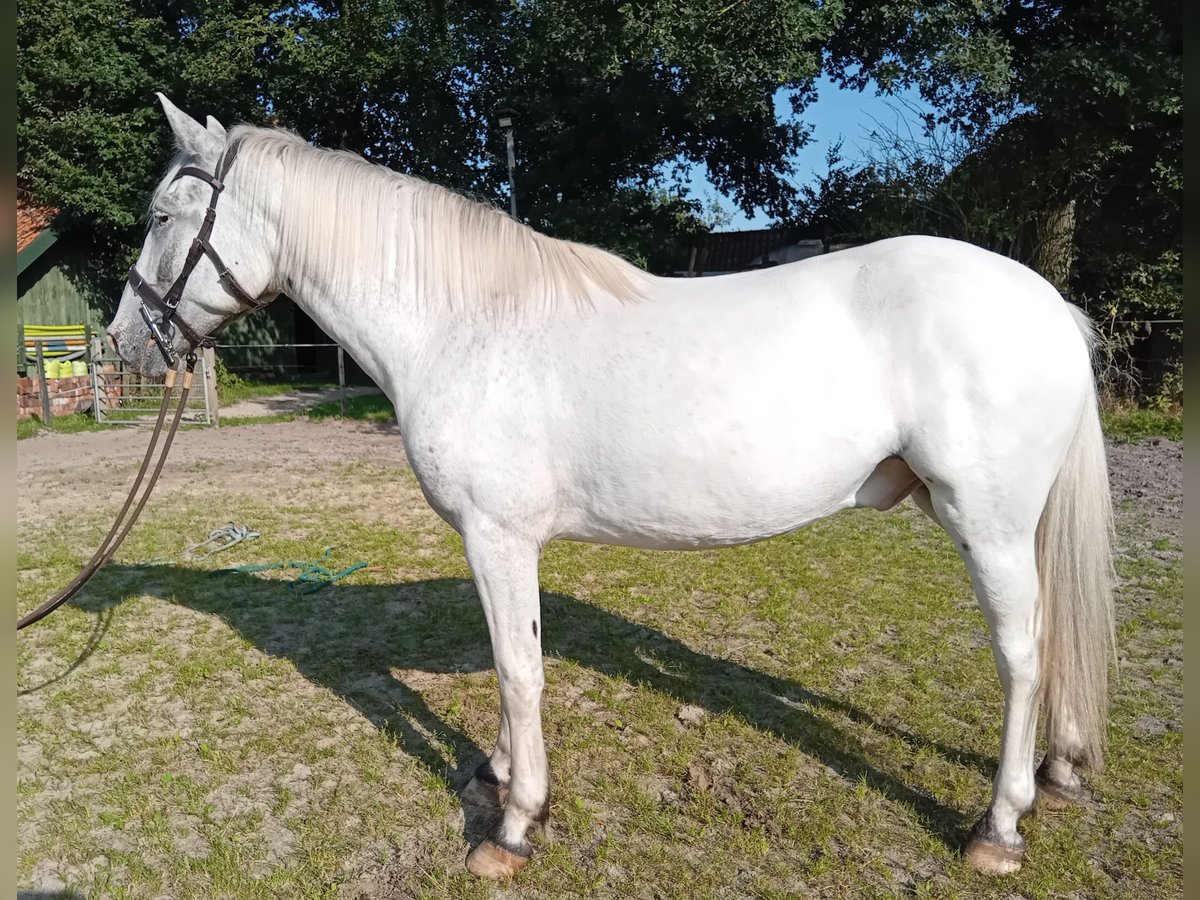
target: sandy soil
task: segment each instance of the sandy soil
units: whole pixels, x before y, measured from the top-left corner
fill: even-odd
[[[245,488],[248,492],[268,474],[277,488],[289,481],[301,481],[309,470],[367,460],[378,466],[408,467],[403,443],[395,426],[353,421],[296,422],[179,431],[150,506],[178,491],[193,496],[214,481],[225,491]],[[131,428],[72,434],[47,434],[17,442],[18,524],[20,528],[36,528],[47,521],[78,509],[83,502],[93,511],[111,510],[114,516],[125,497],[144,456],[150,433],[148,429]],[[85,500],[64,485],[87,485]]]

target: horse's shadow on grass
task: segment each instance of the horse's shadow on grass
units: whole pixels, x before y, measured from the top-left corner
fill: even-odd
[[[384,586],[332,585],[310,596],[297,596],[284,584],[243,574],[212,573],[171,565],[148,568],[111,564],[74,603],[82,609],[101,613],[131,597],[150,595],[223,619],[264,653],[289,659],[306,678],[343,698],[453,790],[460,791],[485,753],[472,739],[440,718],[417,693],[391,674],[393,669],[452,674],[491,668],[489,636],[472,582],[461,579],[439,579]],[[795,682],[700,653],[664,634],[568,596],[542,593],[544,653],[645,686],[714,713],[733,712],[754,728],[780,737],[853,783],[861,782],[912,809],[925,828],[951,849],[961,849],[969,823],[962,813],[871,764],[854,736],[813,712],[832,712],[991,777],[996,762],[972,752],[950,748],[882,723],[844,701],[813,693]],[[491,824],[490,813],[464,805],[466,839],[474,846]],[[441,747],[448,747],[455,761],[448,761]]]

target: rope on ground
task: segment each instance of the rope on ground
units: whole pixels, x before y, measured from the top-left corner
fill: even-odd
[[[246,525],[230,523],[210,531],[206,540],[190,544],[181,553],[181,561],[193,562],[203,560],[216,553],[222,552],[240,543],[251,541],[261,536],[259,532]],[[139,563],[138,566],[153,566],[169,564],[176,560],[169,558],[158,558],[145,562]]]
[[[367,561],[359,562],[338,571],[327,568],[321,564],[331,557],[334,547],[327,547],[319,559],[312,562],[290,561],[257,565],[243,565],[220,570],[213,574],[228,573],[250,574],[274,570],[287,569],[299,570],[299,574],[289,584],[289,588],[296,593],[303,595],[312,593],[338,581],[359,570],[368,567]]]

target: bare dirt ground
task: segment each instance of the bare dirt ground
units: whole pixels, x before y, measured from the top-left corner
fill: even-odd
[[[289,482],[299,485],[310,471],[364,460],[383,467],[408,466],[403,444],[396,427],[356,421],[295,422],[179,431],[150,506],[167,501],[174,491],[193,496],[211,486],[234,492],[250,489],[268,475],[274,488],[285,488]],[[32,529],[79,508],[82,501],[90,508],[118,511],[145,453],[150,431],[137,428],[70,434],[47,434],[17,442],[18,526]],[[86,501],[70,489],[71,485],[86,486]]]
[[[1108,457],[1112,490],[1119,535],[1134,531],[1141,540],[1170,540],[1181,547],[1183,530],[1183,443],[1162,438],[1153,438],[1134,444],[1108,444]],[[1176,551],[1155,551],[1161,553],[1180,552]]]

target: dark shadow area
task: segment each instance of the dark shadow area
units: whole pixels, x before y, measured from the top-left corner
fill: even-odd
[[[446,673],[486,670],[492,665],[485,621],[472,582],[460,579],[440,579],[384,586],[332,585],[312,595],[296,596],[283,584],[243,574],[209,573],[171,565],[142,568],[112,564],[74,602],[80,608],[102,615],[129,597],[148,594],[223,619],[264,653],[289,659],[303,676],[337,693],[453,790],[460,791],[485,753],[470,738],[442,720],[418,695],[391,674],[393,669]],[[859,781],[912,809],[928,831],[954,850],[962,847],[970,822],[958,811],[872,765],[856,738],[813,712],[839,713],[880,733],[896,736],[915,748],[926,747],[953,762],[991,777],[997,763],[976,753],[950,748],[881,722],[849,703],[809,691],[798,683],[700,653],[665,634],[565,595],[542,593],[545,653],[652,689],[718,714],[731,711],[751,726],[781,738],[854,783]],[[468,810],[467,838],[473,845],[489,824]],[[430,736],[454,755],[451,764]],[[221,579],[223,590],[213,591],[210,579]]]

